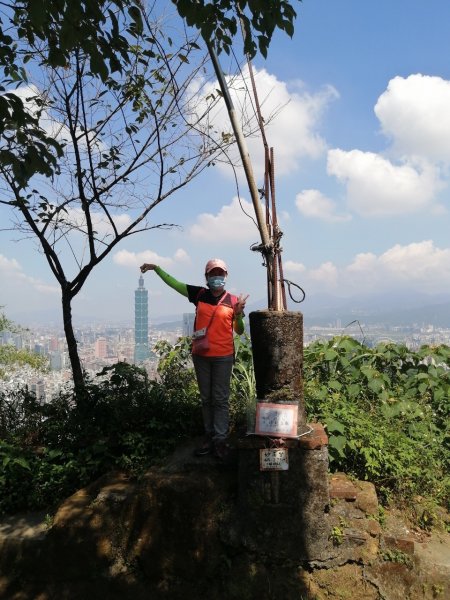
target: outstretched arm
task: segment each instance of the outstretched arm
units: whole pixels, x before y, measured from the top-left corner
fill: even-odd
[[[187,298],[188,296],[187,284],[180,282],[167,273],[157,265],[153,264],[145,263],[140,267],[141,273],[144,273],[150,270],[155,271],[158,276],[169,286]]]

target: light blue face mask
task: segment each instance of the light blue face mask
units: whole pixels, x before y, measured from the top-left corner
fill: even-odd
[[[207,278],[207,282],[208,286],[211,290],[218,290],[224,288],[226,279],[226,277],[222,276],[212,276]]]

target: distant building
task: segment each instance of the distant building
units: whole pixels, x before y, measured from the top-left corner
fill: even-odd
[[[35,343],[34,346],[34,352],[38,354],[43,355],[45,354],[45,349],[44,345],[37,343]]]
[[[49,355],[50,359],[50,369],[53,371],[59,371],[66,367],[66,357],[64,352],[58,351],[50,351]]]
[[[148,292],[144,286],[144,280],[141,274],[139,281],[139,286],[135,291],[135,337],[134,360],[135,363],[139,363],[149,358],[148,327]]]
[[[49,351],[55,352],[59,350],[58,338],[54,336],[50,338],[49,345]]]
[[[106,338],[102,337],[101,337],[96,340],[94,354],[96,358],[98,358],[102,359],[106,358],[108,354],[107,347],[107,343]]]
[[[195,313],[183,313],[183,336],[191,336],[193,333],[195,317]]]
[[[35,394],[36,398],[40,403],[44,403],[45,401],[45,382],[42,380],[36,380],[38,381],[33,381],[30,386],[30,391]]]

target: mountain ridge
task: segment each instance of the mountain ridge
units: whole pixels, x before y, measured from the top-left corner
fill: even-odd
[[[303,303],[295,303],[288,298],[288,310],[303,312],[305,326],[334,324],[338,320],[343,324],[358,319],[370,324],[381,323],[388,325],[407,325],[424,324],[450,329],[450,294],[438,294],[434,295],[423,293],[404,292],[395,294],[386,294],[356,295],[348,297],[335,296],[328,294],[317,294],[306,297]],[[39,326],[62,326],[62,316],[51,309],[24,313],[13,313],[6,315],[14,321],[26,327]],[[131,319],[100,318],[93,315],[74,315],[75,328],[85,325],[101,323],[132,328],[134,324]],[[171,328],[182,323],[182,313],[171,313],[162,315],[150,315],[150,324],[154,329]],[[247,304],[246,311],[247,315],[253,311],[266,309],[266,300],[262,298]],[[191,313],[195,310],[191,307]]]

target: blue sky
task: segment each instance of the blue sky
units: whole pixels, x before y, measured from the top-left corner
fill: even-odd
[[[444,294],[450,289],[450,171],[450,4],[448,0],[416,1],[306,0],[296,4],[298,15],[294,38],[276,34],[267,59],[255,59],[256,80],[264,115],[278,113],[265,128],[270,146],[274,146],[278,217],[282,232],[284,276],[302,286],[308,296],[326,292],[343,297],[362,293],[373,294],[398,292]],[[179,229],[141,233],[125,241],[95,270],[73,304],[74,322],[80,316],[126,320],[133,318],[133,296],[142,262],[156,262],[181,281],[201,285],[204,264],[211,257],[222,257],[229,265],[228,290],[250,294],[249,303],[266,298],[266,279],[259,255],[250,250],[250,245],[259,241],[259,233],[240,208],[232,170],[217,166],[206,170],[197,180],[154,210],[154,219],[179,223]],[[0,231],[0,302],[8,316],[25,321],[30,308],[60,311],[58,289],[46,263],[31,240],[21,239],[11,230]],[[154,273],[144,275],[149,292],[151,317],[190,311],[185,299],[166,287]],[[261,187],[262,141],[252,138],[247,143]],[[241,203],[251,212],[250,196],[241,174],[238,178]],[[223,111],[216,116],[226,130],[230,128]],[[8,213],[0,207],[2,226],[8,228]],[[221,58],[224,70],[228,69],[228,59]]]

